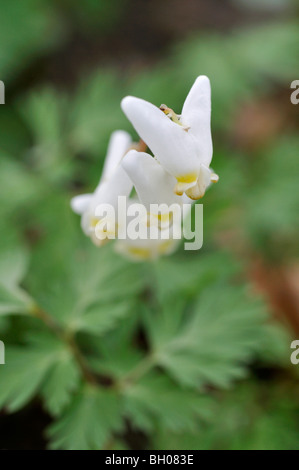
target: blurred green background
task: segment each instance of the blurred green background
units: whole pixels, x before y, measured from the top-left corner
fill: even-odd
[[[82,2],[74,0],[14,0],[0,4],[0,78],[6,84],[6,104],[0,107],[0,207],[1,217],[0,276],[0,338],[6,345],[6,364],[0,366],[0,448],[10,449],[299,449],[298,365],[290,364],[290,342],[299,337],[298,190],[298,108],[290,102],[290,83],[299,78],[299,2],[294,0],[184,0],[86,0]],[[70,212],[70,197],[93,189],[99,178],[111,131],[124,128],[136,136],[119,108],[121,98],[130,93],[159,105],[164,102],[178,112],[195,78],[202,73],[209,76],[212,84],[214,157],[212,166],[221,179],[204,197],[204,248],[192,255],[181,248],[176,254],[151,263],[133,264],[115,255],[110,244],[101,249],[94,247],[80,230],[79,218]]]

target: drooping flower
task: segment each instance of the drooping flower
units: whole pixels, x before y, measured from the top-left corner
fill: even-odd
[[[183,235],[188,239],[198,232],[190,230],[185,231],[186,225],[182,228],[182,224],[190,214],[192,201],[202,197],[210,183],[218,181],[218,177],[210,168],[212,156],[212,145],[210,125],[211,107],[211,92],[208,77],[198,77],[193,86],[183,106],[182,114],[178,115],[164,104],[159,108],[141,99],[130,97],[125,98],[122,103],[123,109],[135,127],[142,139],[137,145],[132,144],[130,136],[126,132],[116,131],[111,138],[102,176],[94,193],[73,197],[71,204],[74,211],[82,216],[81,223],[83,230],[97,246],[103,245],[109,238],[117,238],[114,249],[131,259],[138,260],[153,259],[173,252]],[[133,199],[128,198],[134,185],[137,194]],[[155,156],[145,153],[147,144]],[[201,233],[196,246],[200,245],[202,238]]]
[[[96,215],[96,208],[101,204],[110,204],[114,209],[117,216],[118,200],[118,196],[129,196],[133,186],[132,182],[123,168],[120,164],[121,160],[131,147],[132,142],[129,134],[124,131],[116,131],[111,135],[102,175],[98,185],[93,193],[76,196],[71,200],[71,207],[75,213],[81,215],[81,225],[85,234],[90,237],[96,245],[101,245],[107,241],[108,237],[117,233],[117,227],[115,223],[115,218],[107,228],[108,223],[103,226],[103,237],[99,238],[95,233],[95,229],[100,230],[99,221],[101,220]]]
[[[166,171],[176,179],[174,186],[174,191],[178,196],[184,193],[193,200],[201,199],[211,182],[217,182],[219,178],[209,167],[212,159],[213,152],[210,123],[211,119],[211,89],[209,79],[205,76],[200,76],[196,80],[186,99],[180,117],[164,104],[160,109],[148,102],[138,98],[129,96],[123,99],[121,106],[124,112],[133,125],[140,136],[148,146]]]

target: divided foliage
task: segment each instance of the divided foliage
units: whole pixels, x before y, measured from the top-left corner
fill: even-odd
[[[15,129],[20,139],[3,137],[0,153],[0,214],[2,219],[0,253],[0,338],[6,345],[6,365],[0,367],[0,407],[6,413],[18,411],[38,397],[52,418],[52,423],[46,433],[49,447],[56,449],[113,449],[131,447],[129,436],[134,432],[145,440],[144,447],[157,449],[224,448],[297,448],[298,425],[294,417],[299,407],[288,359],[289,338],[284,329],[267,325],[266,304],[247,279],[246,256],[251,249],[275,259],[284,260],[283,243],[288,243],[288,257],[297,253],[298,186],[294,163],[298,140],[293,131],[284,138],[279,137],[249,157],[245,150],[237,150],[229,139],[236,111],[250,100],[258,100],[295,79],[299,51],[298,24],[285,22],[237,32],[231,36],[209,35],[195,36],[177,47],[169,61],[121,80],[114,71],[94,71],[71,95],[48,87],[19,97],[7,122],[0,116],[3,135]],[[95,247],[81,233],[78,217],[71,213],[69,202],[73,194],[91,190],[99,178],[109,135],[115,128],[131,129],[119,109],[120,98],[129,93],[158,103],[165,102],[178,112],[190,85],[199,73],[210,75],[213,88],[213,126],[216,138],[213,164],[222,179],[204,199],[205,228],[203,249],[198,253],[180,251],[171,257],[147,264],[132,264],[113,252],[113,242],[100,249]],[[60,28],[55,3],[30,0],[30,8],[37,7],[35,16],[23,22],[22,5],[18,3],[19,35],[6,31],[14,13],[13,2],[7,4],[6,19],[0,15],[0,37],[5,39],[0,65],[8,78],[45,48],[54,47]],[[276,377],[269,384],[259,379],[259,368],[280,369],[285,379],[287,395]],[[65,8],[80,21],[89,25],[80,8],[65,0]],[[88,0],[85,12],[103,8],[104,3]]]

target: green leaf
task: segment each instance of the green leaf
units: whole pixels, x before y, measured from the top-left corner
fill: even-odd
[[[11,287],[0,284],[0,315],[17,314],[28,314],[33,305],[33,301],[25,292],[21,290],[16,287]]]
[[[275,382],[263,383],[245,382],[219,399],[214,418],[207,426],[203,426],[199,433],[195,436],[186,436],[183,443],[178,444],[179,448],[243,450],[298,450],[298,421],[296,417],[298,413],[298,402],[295,389],[289,386],[285,387]],[[165,441],[161,438],[160,445]],[[169,441],[169,434],[166,439]]]
[[[278,139],[263,151],[252,168],[253,176],[255,180],[255,189],[250,198],[244,200],[245,209],[244,214],[247,232],[256,246],[270,257],[280,259],[290,255],[298,254],[297,234],[299,227],[297,214],[299,210],[298,181],[296,170],[296,158],[299,141],[297,136],[290,136]]]
[[[179,45],[178,54],[175,59],[176,69],[176,81],[182,83],[186,88],[182,95],[187,92],[188,88],[201,71],[211,78],[213,97],[213,124],[222,128],[228,128],[234,120],[233,113],[243,102],[273,89],[277,82],[282,84],[289,83],[296,77],[296,66],[299,49],[298,36],[298,23],[294,21],[276,22],[276,23],[258,26],[249,29],[235,30],[232,36],[224,36],[219,34],[195,36]],[[177,95],[178,99],[182,100],[184,96]],[[175,102],[167,105],[175,107]]]
[[[61,37],[61,28],[59,24],[58,18],[53,7],[43,0],[29,0],[25,3],[27,4],[13,1],[1,8],[0,23],[0,42],[3,47],[0,58],[1,79],[6,80],[14,78],[19,70],[29,65],[31,60],[42,52],[53,46]]]
[[[178,432],[187,431],[191,432],[198,429],[200,423],[210,417],[212,401],[208,397],[192,391],[180,388],[165,376],[153,374],[140,382],[126,387],[124,391],[125,402],[124,407],[124,413],[137,428],[149,431],[154,431],[158,425],[173,432]]]
[[[167,305],[163,305],[163,310],[156,313],[150,311],[146,315],[145,320],[154,358],[157,364],[164,368],[172,378],[182,385],[196,388],[208,384],[224,387],[228,387],[232,380],[242,377],[245,372],[245,364],[258,348],[262,340],[262,330],[261,326],[265,318],[263,305],[260,301],[250,297],[241,289],[227,285],[215,284],[204,290],[191,308],[183,308],[181,299],[175,298]]]
[[[125,94],[122,90],[122,82],[119,81],[113,72],[100,70],[91,76],[88,81],[84,80],[74,99],[70,114],[71,118],[71,130],[70,141],[73,147],[77,151],[89,151],[98,158],[100,149],[106,149],[108,141],[109,134],[118,128],[129,128],[129,124],[124,118],[119,105],[121,100]],[[103,159],[105,155],[105,150],[101,154]]]
[[[81,392],[77,394],[72,403],[60,419],[49,428],[48,434],[51,439],[51,449],[76,450],[94,450],[101,449],[108,444],[113,432],[119,430],[122,426],[120,402],[119,397],[112,391],[96,389],[92,387],[86,386]]]
[[[54,272],[47,273],[48,266],[44,265],[40,266],[43,270],[35,280],[34,291],[38,302],[44,310],[65,324],[68,329],[74,332],[84,331],[94,334],[104,334],[118,323],[121,319],[132,314],[133,306],[142,286],[142,280],[138,274],[138,266],[128,263],[113,252],[113,246],[106,246],[99,249],[93,246],[90,241],[86,239],[86,248],[82,250],[72,251],[61,260],[61,256],[57,256],[58,265]],[[44,277],[48,279],[47,287],[43,281]],[[39,253],[38,259],[43,259],[43,253]],[[48,251],[47,256],[52,256]]]
[[[144,357],[144,354],[136,348],[133,348],[132,344],[132,338],[130,337],[130,343],[126,343],[122,345],[116,344],[114,342],[109,342],[110,336],[114,336],[118,333],[119,325],[117,330],[110,333],[101,339],[101,344],[98,344],[96,350],[97,354],[90,358],[90,363],[95,371],[101,374],[106,375],[115,379],[121,379],[138,365]]]
[[[298,450],[298,422],[297,418],[298,410],[298,402],[296,390],[289,381],[285,387],[279,382],[269,380],[265,382],[246,382],[239,385],[233,390],[217,396],[217,404],[214,410],[213,417],[209,422],[205,422],[197,432],[171,433],[168,429],[160,428],[153,436],[152,449],[205,450]]]
[[[73,358],[69,352],[65,350],[65,354],[62,354],[60,360],[54,364],[48,375],[46,380],[43,385],[41,392],[45,402],[46,407],[52,415],[59,415],[62,411],[69,403],[73,394],[78,388],[80,381],[80,374],[77,366]]]
[[[46,189],[41,181],[28,171],[24,165],[15,161],[8,155],[0,151],[0,213],[2,217],[9,217],[18,210],[27,208],[43,195]]]
[[[153,263],[148,267],[149,273],[148,272],[149,281],[155,290],[155,295],[162,301],[180,292],[184,297],[192,297],[202,290],[213,281],[224,279],[236,272],[237,264],[230,255],[223,252],[211,253],[203,253],[201,249],[199,253],[193,253],[188,256],[185,251],[183,255],[180,253],[169,258],[163,258]]]
[[[8,346],[6,349],[6,364],[0,368],[0,373],[1,383],[6,385],[1,387],[0,392],[0,408],[5,407],[8,411],[13,412],[19,410],[38,393],[50,374],[50,387],[53,386],[53,380],[58,377],[56,372],[53,379],[53,368],[58,367],[61,362],[65,361],[70,353],[66,349],[65,345],[51,336],[44,334],[40,334],[39,337],[28,343],[26,347],[12,347]],[[59,390],[56,391],[56,401],[55,405],[57,406],[57,395],[60,400],[59,406],[62,404],[61,397],[64,393],[64,402],[66,402],[66,395],[69,384],[64,381],[63,384],[55,383]]]
[[[18,246],[14,246],[4,251],[1,248],[0,255],[0,284],[8,286],[15,286],[19,284],[23,279],[26,273],[28,265],[28,256],[27,251],[22,248]]]
[[[86,332],[92,334],[101,335],[108,332],[116,326],[120,319],[129,315],[133,308],[133,303],[129,301],[122,301],[117,303],[110,303],[106,304],[101,302],[97,302],[87,309],[84,315],[80,316],[76,322],[73,325],[77,331]]]
[[[57,183],[61,179],[69,178],[71,170],[70,163],[71,159],[67,136],[68,131],[67,120],[67,100],[65,96],[51,88],[44,88],[42,91],[31,93],[26,99],[22,101],[20,108],[24,119],[27,123],[31,131],[34,144],[29,153],[30,162],[44,177],[47,181]]]
[[[1,233],[0,235],[2,242],[0,250],[0,315],[15,314],[21,314],[28,313],[33,304],[32,300],[28,294],[18,286],[23,279],[27,270],[28,264],[28,254],[26,249],[20,245],[14,230],[9,226],[1,227]]]
[[[263,341],[260,348],[259,355],[258,359],[262,362],[263,365],[277,367],[281,367],[290,368],[290,344],[292,343],[293,337],[292,333],[287,327],[283,325],[278,321],[274,321],[266,324],[264,329],[263,336]]]

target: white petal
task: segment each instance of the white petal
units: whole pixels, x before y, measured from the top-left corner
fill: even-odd
[[[184,193],[181,198],[182,200],[182,202],[183,204],[193,206],[191,205],[195,202],[191,199]],[[190,208],[191,210],[191,207]]]
[[[144,204],[148,211],[150,211],[150,204],[165,204],[170,205],[174,203],[181,203],[180,197],[173,194],[173,189],[176,182],[175,178],[164,170],[160,163],[147,153],[139,152],[132,150],[127,153],[127,154],[123,160],[122,165],[135,186],[136,191],[141,203]]]
[[[191,179],[195,180],[199,169],[198,159],[196,154],[195,139],[179,125],[173,122],[160,110],[155,106],[150,103],[138,98],[128,96],[122,100],[122,108],[124,112],[133,125],[140,136],[149,147],[160,162],[167,171],[176,178],[187,175],[193,175]]]
[[[101,181],[108,179],[112,176],[113,172],[127,151],[128,151],[132,141],[131,137],[126,131],[119,130],[112,133],[109,143],[106,157],[102,175]]]
[[[133,186],[132,182],[123,168],[120,164],[119,164],[114,171],[109,179],[110,180],[105,181],[99,186],[94,195],[93,205],[95,206],[102,203],[106,204],[110,204],[117,209],[118,200],[118,196],[124,196],[128,197],[132,190]]]
[[[193,200],[197,200],[203,197],[205,193],[207,188],[210,186],[211,182],[216,182],[219,180],[215,181],[211,180],[214,179],[216,175],[212,172],[210,168],[206,167],[205,165],[201,165],[200,170],[199,176],[196,185],[190,189],[186,191],[187,196]]]
[[[102,182],[94,194],[93,194],[88,207],[82,216],[81,223],[82,229],[86,235],[93,237],[97,223],[99,222],[99,217],[96,216],[96,210],[99,205],[104,204],[109,204],[114,208],[116,217],[117,217],[118,207],[118,197],[123,196],[128,197],[133,188],[133,184],[124,170],[121,165],[118,165],[109,180]]]
[[[83,213],[88,207],[92,199],[93,195],[91,194],[82,194],[84,195],[79,195],[72,198],[70,204],[73,211],[77,214],[82,215]]]
[[[177,247],[180,241],[181,240],[168,239],[170,240],[141,240],[139,239],[134,241],[128,240],[117,240],[114,246],[116,251],[132,261],[138,262],[151,260],[159,258],[160,256],[167,255],[171,254]]]
[[[211,88],[209,79],[205,76],[199,76],[192,87],[185,101],[181,116],[182,124],[187,127],[191,127],[187,133],[193,135],[197,142],[197,154],[200,160],[204,165],[209,166],[212,159],[212,154],[213,150],[212,146],[211,129]]]

